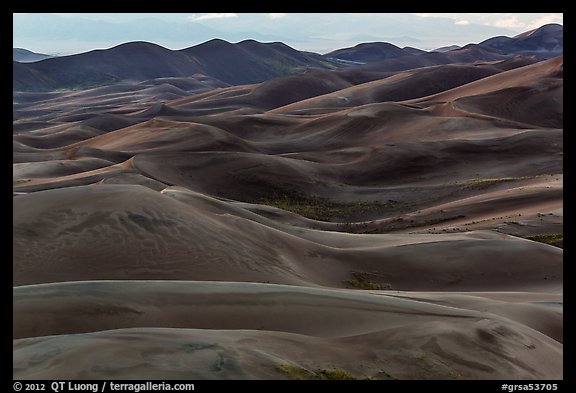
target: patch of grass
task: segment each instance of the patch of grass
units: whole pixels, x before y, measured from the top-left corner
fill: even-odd
[[[522,176],[520,177],[513,177],[491,178],[477,178],[470,180],[463,185],[464,189],[470,188],[487,187],[496,184],[513,181],[520,180],[531,179],[536,177],[534,176]]]
[[[271,206],[295,213],[314,220],[331,222],[338,221],[356,221],[359,217],[381,215],[390,212],[391,208],[396,205],[396,201],[391,200],[386,203],[378,202],[341,202],[314,195],[306,194],[295,189],[293,184],[283,184],[276,180],[274,182],[244,174],[234,176],[236,181],[244,186],[244,190],[249,189],[241,193],[228,190],[218,193],[220,196],[244,202]]]
[[[300,195],[292,198],[285,196],[274,199],[261,199],[254,202],[276,207],[301,215],[301,216],[320,221],[330,221],[337,218],[343,219],[357,215],[372,213],[379,213],[387,210],[387,205],[376,202],[371,203],[365,202],[337,202],[324,198],[313,196]]]
[[[276,370],[280,371],[293,380],[356,380],[357,378],[345,370],[333,368],[334,369],[320,369],[315,372],[312,372],[304,368],[290,364],[284,363],[276,365]],[[371,379],[376,379],[372,377]]]
[[[389,211],[392,204],[388,203],[372,202],[340,202],[317,196],[312,195],[308,195],[298,192],[280,189],[276,189],[269,193],[268,195],[249,200],[243,200],[248,203],[261,204],[271,206],[295,213],[304,217],[319,221],[347,220],[358,216],[382,214]]]
[[[323,369],[318,373],[326,379],[331,380],[355,380],[358,379],[351,374],[343,370],[339,369],[335,369],[329,370]]]
[[[306,66],[288,64],[288,63],[280,59],[271,58],[264,60],[264,63],[271,67],[275,71],[281,74],[285,75],[297,73],[300,73],[306,70]]]
[[[441,217],[421,221],[417,221],[413,220],[407,221],[400,217],[395,219],[391,222],[382,227],[358,232],[364,234],[382,234],[400,230],[413,228],[424,227],[434,225],[451,221],[459,219],[466,218],[466,215],[457,215],[453,216]]]
[[[559,245],[563,243],[563,234],[559,233],[550,233],[548,234],[539,234],[531,236],[526,237],[526,239],[550,245],[559,247]]]
[[[415,358],[421,361],[427,366],[423,367],[426,369],[430,368],[428,371],[434,374],[440,373],[443,374],[445,373],[450,379],[459,380],[464,379],[463,375],[459,372],[450,366],[434,356],[430,356],[427,352],[423,352]],[[445,377],[442,379],[446,379]]]
[[[304,368],[289,364],[283,364],[278,364],[276,367],[277,370],[282,372],[286,374],[290,379],[297,380],[306,380],[319,379],[318,375],[305,369]]]
[[[344,283],[352,287],[357,289],[370,290],[377,290],[390,289],[392,288],[391,284],[381,284],[375,283],[369,278],[377,276],[371,273],[363,272],[352,271],[351,274],[352,278],[345,280]]]

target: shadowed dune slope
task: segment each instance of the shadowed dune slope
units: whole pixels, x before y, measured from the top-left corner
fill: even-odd
[[[365,83],[334,93],[313,98],[273,110],[272,113],[289,113],[317,108],[334,108],[351,107],[364,104],[383,101],[405,101],[409,104],[421,105],[427,102],[431,103],[438,102],[453,101],[459,98],[475,96],[490,93],[509,88],[532,87],[540,86],[540,90],[550,87],[556,89],[562,74],[563,56],[550,60],[512,69],[502,72],[498,72],[490,68],[485,69],[469,65],[448,65],[436,67],[429,67],[403,72],[384,79]],[[557,108],[559,96],[556,92],[553,106]],[[538,98],[543,102],[547,101],[547,97]],[[437,90],[437,95],[431,92]]]
[[[528,55],[532,55],[541,59],[546,59],[557,56],[563,53],[563,25],[552,23],[540,27],[517,35],[513,37],[498,36],[486,40],[481,43],[482,45],[497,49],[505,53],[514,53]]]
[[[270,284],[192,281],[90,281],[22,286],[14,289],[14,338],[83,333],[120,328],[145,327],[192,328],[231,330],[241,329],[279,331],[322,337],[340,337],[353,336],[410,324],[415,320],[436,317],[440,319],[476,318],[480,316],[479,311],[489,311],[488,318],[517,320],[561,342],[562,338],[562,308],[560,295],[548,294],[536,295],[522,292],[508,293],[401,293],[390,291],[359,291],[318,289]],[[302,325],[298,318],[304,318],[308,324]],[[47,316],[52,316],[49,323],[43,323]],[[65,315],[74,315],[73,319],[66,319]]]
[[[350,107],[371,103],[386,101],[401,101],[426,96],[468,83],[472,81],[496,74],[501,71],[492,68],[467,65],[440,65],[442,66],[428,67],[402,72],[374,81],[364,83],[327,95],[321,96],[276,109],[272,112],[284,113],[305,108]]]
[[[484,94],[504,89],[540,83],[544,80],[551,79],[562,78],[563,62],[563,56],[559,56],[552,59],[517,68],[462,86],[428,97],[424,97],[412,102],[435,101],[453,101],[459,98]]]

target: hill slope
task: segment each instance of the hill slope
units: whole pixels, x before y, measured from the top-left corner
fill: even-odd
[[[49,55],[38,53],[33,52],[26,49],[20,48],[13,48],[13,61],[24,63],[34,62],[42,60],[53,57]]]
[[[195,74],[203,74],[229,84],[235,85],[260,82],[268,79],[301,71],[309,67],[322,68],[335,67],[318,55],[300,52],[280,43],[265,44],[254,41],[245,41],[235,44],[215,39],[196,46],[180,50],[170,50],[158,45],[146,42],[131,42],[108,49],[92,51],[75,55],[59,57],[33,63],[15,65],[13,72],[13,89],[24,91],[44,91],[52,89],[73,88],[81,88],[124,81],[139,81],[164,77],[189,77]]]
[[[535,56],[540,59],[547,59],[561,55],[563,52],[563,26],[558,24],[547,24],[531,31],[525,32],[513,37],[500,36],[491,38],[482,42],[481,45],[487,46],[501,51],[505,53],[510,53],[528,56]]]

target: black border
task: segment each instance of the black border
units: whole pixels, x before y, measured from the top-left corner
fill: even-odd
[[[117,2],[109,4],[101,1],[86,3],[76,3],[72,6],[59,5],[49,2],[34,2],[11,4],[11,12],[6,14],[4,29],[8,30],[12,25],[12,13],[17,12],[187,12],[223,12],[227,11],[244,12],[358,12],[360,7],[362,12],[454,12],[455,8],[460,12],[478,12],[479,3],[465,2],[460,3],[429,1],[420,3],[386,2],[367,2],[360,5],[355,2],[335,1],[331,3],[308,3],[260,1],[247,1],[231,5],[224,2],[175,2],[162,4],[142,1],[135,6],[131,3],[121,3]],[[564,341],[564,380],[534,380],[459,380],[455,381],[441,380],[437,381],[417,380],[387,381],[344,381],[344,388],[379,388],[390,389],[394,392],[429,389],[433,389],[444,392],[462,392],[468,390],[484,392],[503,392],[502,384],[524,385],[546,383],[557,384],[559,392],[571,386],[576,387],[573,371],[574,339],[571,334],[575,330],[574,301],[574,292],[571,285],[564,285]],[[187,381],[165,380],[170,384],[194,382],[196,391],[205,392],[209,389],[246,389],[269,392],[271,388],[296,388],[315,389],[341,387],[325,381]],[[569,203],[564,203],[564,244],[565,260],[564,277],[570,279],[574,277],[572,246],[576,223],[572,219],[575,207],[570,202],[574,197],[572,181],[576,168],[569,148],[568,154],[564,154],[564,200]],[[530,8],[526,11],[563,13],[565,18],[569,15],[567,2],[548,4],[537,3],[539,9],[534,9],[535,2],[523,2],[521,7],[516,3],[492,3],[492,10],[497,12],[508,11],[514,12],[519,8]],[[569,71],[575,69],[572,65],[574,57],[571,42],[572,25],[568,24],[567,34],[563,34],[568,43],[564,46],[568,49],[567,62]],[[565,146],[575,146],[570,143],[574,137],[575,130],[568,125],[568,134],[564,134]],[[10,276],[6,275],[6,299],[12,299],[12,284]],[[39,380],[35,383],[51,384],[52,380]],[[100,388],[103,382],[86,380],[82,383],[98,383]],[[148,381],[134,379],[134,383],[143,383]],[[568,87],[573,77],[568,73]],[[564,121],[571,122],[573,117],[567,116]],[[6,131],[12,128],[7,119]],[[11,379],[12,392],[14,384],[17,380]],[[108,380],[125,383],[129,381]],[[5,53],[8,62],[8,47]],[[6,354],[13,350],[7,347]],[[10,141],[5,141],[6,145],[10,146]],[[32,381],[20,381],[24,384]],[[481,4],[486,9],[486,3]],[[4,119],[10,118],[5,114]],[[568,98],[567,102],[573,102]],[[104,391],[110,392],[109,388]]]

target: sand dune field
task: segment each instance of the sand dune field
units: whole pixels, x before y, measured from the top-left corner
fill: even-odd
[[[563,376],[563,56],[544,61],[502,65],[503,61],[439,65],[386,74],[378,80],[368,74],[315,70],[248,85],[231,86],[202,76],[163,78],[70,91],[14,93],[13,174],[13,378],[18,379],[480,379],[556,380]]]

